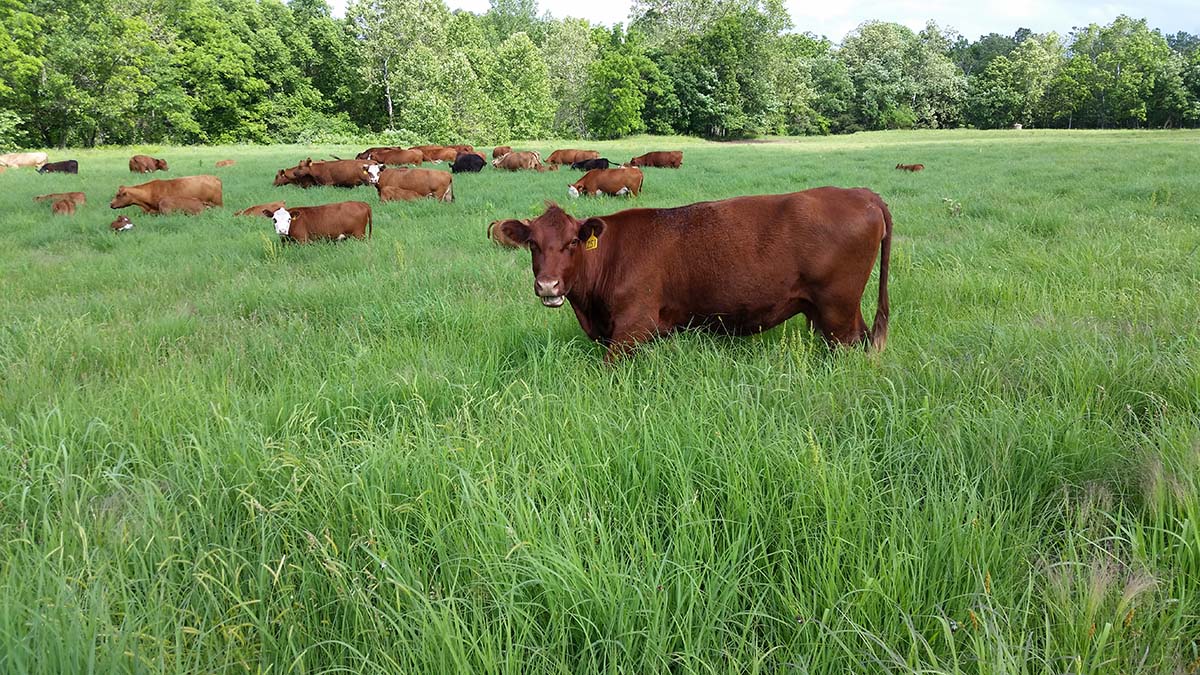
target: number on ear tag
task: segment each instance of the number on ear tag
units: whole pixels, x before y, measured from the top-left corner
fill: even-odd
[[[598,248],[598,240],[597,236],[593,233],[585,242],[585,250],[592,250]]]

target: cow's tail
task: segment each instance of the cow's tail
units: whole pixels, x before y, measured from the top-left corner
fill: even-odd
[[[893,220],[887,205],[880,198],[879,203],[885,223],[885,232],[880,245],[880,258],[879,281],[877,309],[871,332],[871,347],[877,352],[883,351],[886,344],[890,310],[888,292],[888,280],[890,261],[890,252],[893,229]]]
[[[368,240],[372,239],[373,233],[373,212],[369,211],[368,214]]]

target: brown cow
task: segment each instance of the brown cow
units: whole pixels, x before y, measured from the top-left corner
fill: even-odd
[[[509,146],[498,146],[493,149],[492,156],[493,159],[498,159],[512,152],[512,148]]]
[[[683,160],[683,155],[682,151],[660,151],[656,152],[651,152],[632,158],[628,166],[639,167],[680,168]]]
[[[415,193],[420,197],[432,197],[440,201],[453,202],[453,178],[448,172],[423,169],[384,169],[378,166],[368,168],[368,181],[376,187],[381,199],[397,200],[406,198],[400,191],[392,190],[390,198],[385,198],[384,188],[391,188]]]
[[[150,181],[136,186],[120,186],[114,198],[110,203],[110,208],[117,209],[135,205],[141,208],[143,213],[150,214],[159,213],[159,204],[162,199],[168,197],[187,197],[194,198],[210,206],[223,206],[222,183],[218,177],[207,175],[201,175],[182,178]]]
[[[576,182],[568,187],[568,193],[570,197],[574,197],[591,195],[598,196],[602,194],[617,196],[631,194],[636,197],[640,194],[644,176],[643,172],[637,168],[616,168],[612,169],[594,169],[588,172]]]
[[[356,159],[362,160],[365,159],[371,159],[372,154],[378,151],[398,150],[402,150],[405,148],[394,146],[381,146],[379,147],[372,147],[356,155]]]
[[[390,149],[371,150],[366,158],[387,165],[411,165],[420,166],[424,160],[423,152],[416,150],[412,150],[400,148],[388,148]]]
[[[235,213],[235,216],[247,216],[258,217],[262,216],[264,210],[268,210],[272,213],[286,205],[284,201],[276,201],[274,202],[254,205],[241,210]]]
[[[422,154],[425,161],[436,163],[447,162],[445,161],[453,162],[457,155],[457,151],[453,147],[437,146],[416,146],[411,150],[419,150]]]
[[[128,216],[121,214],[110,224],[110,228],[116,233],[127,231],[133,228],[134,226],[132,222]]]
[[[301,168],[298,166],[290,168],[278,170],[273,185],[277,187],[289,185],[296,185],[304,189],[318,185],[315,177],[308,175],[301,177],[296,174]]]
[[[447,147],[453,148],[456,152],[456,154],[460,152],[473,153],[476,151],[472,145],[464,144],[460,144],[458,145],[452,145]]]
[[[487,228],[487,234],[488,238],[497,244],[505,247],[514,248],[519,248],[525,245],[511,239],[504,233],[503,228],[497,227],[505,221],[492,221]],[[531,222],[527,219],[516,221],[527,226]]]
[[[68,200],[73,202],[78,206],[83,206],[86,202],[86,197],[84,192],[66,192],[64,193],[55,193],[40,195],[33,198],[33,201],[38,202],[51,201]]]
[[[897,164],[895,168],[898,170],[901,170],[911,172],[917,172],[921,171],[925,168],[923,164]]]
[[[216,168],[224,168],[233,166],[236,164],[235,160],[226,159],[217,161],[215,165]]]
[[[310,158],[304,161],[296,168],[295,177],[301,181],[309,176],[317,185],[349,188],[368,184],[367,170],[368,166],[378,166],[377,162],[370,160],[342,160],[315,162]]]
[[[381,201],[415,201],[426,197],[427,196],[418,192],[404,188],[395,186],[380,186],[377,190]]]
[[[167,215],[179,213],[189,215],[199,215],[204,212],[209,205],[195,198],[189,197],[166,196],[160,199],[158,205],[158,211],[160,214]]]
[[[53,202],[51,209],[53,215],[74,215],[76,210],[75,202],[65,199]]]
[[[612,361],[645,340],[693,325],[740,336],[768,329],[801,312],[831,345],[847,345],[866,340],[876,351],[885,347],[889,310],[887,287],[892,229],[891,214],[882,199],[870,190],[826,187],[788,194],[740,197],[667,209],[633,209],[606,216],[577,220],[555,205],[528,225],[513,219],[499,225],[505,236],[531,248],[535,293],[546,307],[559,307],[568,299],[585,334],[607,346],[606,361]],[[859,305],[878,250],[880,259],[878,306],[873,327],[868,331]]]
[[[319,206],[283,208],[274,210],[264,209],[261,214],[272,218],[277,234],[304,244],[314,239],[331,239],[339,241],[351,237],[360,239],[371,236],[373,229],[371,206],[365,202],[348,201]]]
[[[129,161],[129,170],[134,173],[147,173],[157,171],[168,171],[168,166],[165,160],[153,158],[145,155],[135,155]]]
[[[504,155],[492,162],[493,166],[497,168],[511,171],[526,170],[536,170],[540,172],[558,169],[558,165],[547,166],[542,164],[540,154],[536,152],[526,152],[514,152]]]
[[[596,151],[592,150],[560,149],[552,152],[550,156],[546,159],[546,163],[553,164],[570,165],[580,161],[600,158],[600,154]]]

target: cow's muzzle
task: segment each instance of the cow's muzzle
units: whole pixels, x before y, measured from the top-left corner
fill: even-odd
[[[565,300],[565,294],[562,293],[562,285],[560,281],[556,280],[551,281],[535,280],[535,293],[541,300],[544,306],[554,308],[562,306]]]

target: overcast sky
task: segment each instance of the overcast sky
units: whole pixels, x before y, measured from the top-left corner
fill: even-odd
[[[898,22],[915,29],[922,28],[929,18],[944,26],[951,26],[972,40],[991,31],[1009,35],[1022,26],[1037,32],[1052,30],[1064,34],[1074,26],[1095,23],[1105,24],[1121,14],[1148,19],[1150,26],[1171,33],[1182,30],[1200,34],[1200,0],[1145,0],[1141,2],[1094,2],[1081,0],[902,0],[885,2],[870,0],[855,2],[785,0],[796,29],[816,33],[838,41],[861,22],[872,19]],[[539,0],[540,9],[557,17],[574,16],[605,24],[627,21],[630,4],[628,0]],[[489,8],[488,0],[447,0],[448,7],[482,13]],[[342,15],[346,0],[330,0],[336,15]]]

